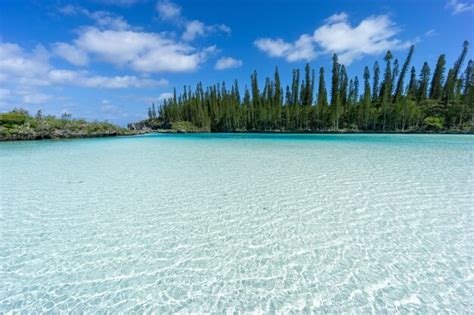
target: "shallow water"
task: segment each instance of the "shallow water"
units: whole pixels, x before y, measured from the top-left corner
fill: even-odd
[[[0,143],[0,312],[27,311],[32,313],[54,311],[85,312],[197,312],[357,312],[474,312],[474,238],[473,215],[474,193],[474,135],[221,135],[198,134],[194,135],[150,135],[120,138]]]

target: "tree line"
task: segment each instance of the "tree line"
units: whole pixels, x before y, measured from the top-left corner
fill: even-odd
[[[325,70],[322,66],[317,73],[307,63],[302,74],[299,69],[293,69],[291,83],[283,89],[277,67],[272,78],[267,77],[262,89],[259,84],[256,70],[250,77],[250,87],[245,86],[243,97],[236,79],[230,87],[224,82],[204,88],[200,82],[193,91],[190,86],[185,86],[183,92],[178,95],[175,88],[172,98],[166,99],[158,109],[153,105],[148,110],[149,121],[158,121],[163,126],[182,121],[190,123],[199,129],[215,132],[254,131],[326,131],[347,129],[365,131],[405,131],[454,129],[461,130],[472,130],[474,125],[474,62],[469,60],[466,67],[462,70],[468,52],[468,42],[465,41],[459,56],[451,68],[447,69],[445,54],[440,55],[433,71],[426,61],[419,72],[411,64],[415,46],[411,46],[403,63],[394,58],[390,50],[385,54],[383,66],[376,61],[370,69],[367,65],[361,79],[357,76],[349,78],[344,65],[339,63],[337,53],[332,56],[331,80],[329,90],[325,81]]]

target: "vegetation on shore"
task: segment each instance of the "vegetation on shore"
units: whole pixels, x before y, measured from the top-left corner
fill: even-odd
[[[33,118],[26,110],[20,109],[15,109],[6,113],[0,113],[0,140],[34,140],[45,139],[76,138],[101,137],[135,134],[138,132],[122,128],[107,122],[88,122],[82,119],[72,119],[70,114],[63,114],[61,118],[57,118],[51,115],[44,116],[39,110]]]
[[[383,74],[377,61],[371,69],[366,66],[361,81],[358,76],[349,79],[345,66],[338,62],[338,57],[335,53],[332,59],[331,79],[329,93],[325,81],[325,70],[322,66],[319,70],[319,80],[316,88],[316,74],[307,63],[304,72],[304,78],[300,81],[300,69],[293,69],[291,85],[282,88],[277,67],[273,78],[266,77],[263,90],[260,90],[256,71],[251,76],[250,89],[246,87],[241,98],[238,82],[234,81],[229,91],[225,82],[205,88],[199,82],[194,91],[185,86],[182,94],[178,95],[175,90],[173,96],[156,109],[154,105],[148,109],[148,119],[128,126],[132,129],[172,130],[191,131],[234,132],[263,132],[268,131],[291,132],[338,132],[342,131],[383,132],[472,132],[474,128],[474,62],[469,60],[466,68],[462,69],[467,54],[468,46],[467,40],[463,45],[461,54],[446,74],[446,60],[444,54],[440,55],[434,70],[425,61],[419,74],[414,66],[409,67],[414,50],[412,45],[402,65],[389,51],[385,54]]]

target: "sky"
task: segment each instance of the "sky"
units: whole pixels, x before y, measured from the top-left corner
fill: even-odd
[[[18,107],[24,108],[33,114],[40,108],[45,114],[59,115],[69,113],[76,118],[106,120],[122,125],[145,118],[151,103],[159,104],[172,93],[174,86],[179,91],[185,86],[202,82],[204,86],[224,81],[229,84],[237,79],[242,90],[249,83],[250,74],[255,70],[262,85],[266,76],[273,76],[274,69],[278,65],[283,86],[290,82],[292,68],[303,68],[308,61],[313,68],[326,67],[326,82],[330,82],[331,56],[337,52],[340,62],[346,65],[349,76],[362,75],[365,64],[371,68],[376,60],[383,64],[383,56],[388,49],[402,62],[410,46],[416,45],[412,63],[419,70],[426,60],[433,69],[439,54],[446,53],[448,67],[453,64],[460,52],[464,39],[474,44],[474,0],[357,0],[292,0],[244,0],[238,1],[172,0],[0,0],[0,113]],[[468,59],[473,59],[473,47],[469,48]]]

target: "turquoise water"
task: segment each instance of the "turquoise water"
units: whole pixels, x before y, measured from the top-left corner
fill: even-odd
[[[357,312],[441,312],[474,313],[474,220],[474,135],[216,135],[200,134],[195,135],[153,135],[119,138],[0,143],[0,197],[0,313],[13,311],[42,312],[154,312],[158,313],[223,312]]]

